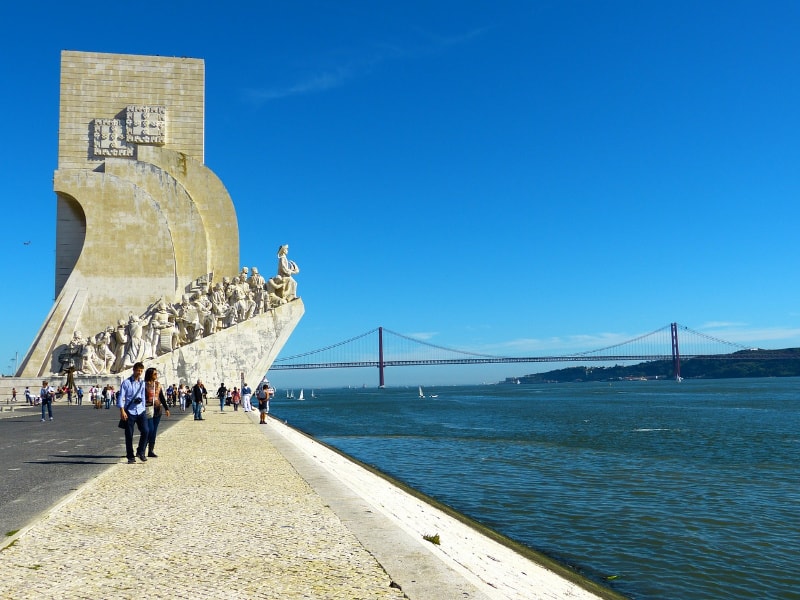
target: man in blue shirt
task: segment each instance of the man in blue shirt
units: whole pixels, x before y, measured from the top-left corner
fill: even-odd
[[[252,411],[251,399],[252,395],[252,390],[245,381],[241,391],[243,407],[245,412],[249,412]]]
[[[143,363],[137,362],[133,367],[133,375],[122,382],[119,395],[117,401],[117,405],[120,410],[120,418],[126,422],[125,435],[126,453],[129,464],[135,464],[133,445],[134,426],[138,426],[140,434],[136,455],[142,462],[146,461],[145,451],[149,435],[148,422],[146,414],[145,395],[145,386],[142,376],[144,369]]]

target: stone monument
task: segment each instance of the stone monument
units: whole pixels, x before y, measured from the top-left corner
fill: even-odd
[[[61,57],[59,145],[54,184],[57,200],[55,302],[18,369],[18,378],[50,378],[54,375],[127,375],[134,360],[158,367],[164,382],[261,380],[305,310],[291,275],[285,272],[287,245],[278,247],[278,277],[281,285],[276,295],[256,269],[239,268],[238,221],[232,200],[220,179],[204,164],[204,61],[197,59],[63,51]]]

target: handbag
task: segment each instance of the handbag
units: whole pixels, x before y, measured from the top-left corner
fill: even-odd
[[[119,428],[124,429],[127,427],[126,420],[121,418],[120,419],[118,425]]]
[[[158,392],[159,388],[156,382],[152,382],[149,384],[145,384],[148,388],[145,395],[146,401],[146,418],[151,419],[155,417],[155,406],[158,399]]]

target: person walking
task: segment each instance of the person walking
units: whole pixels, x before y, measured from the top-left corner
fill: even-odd
[[[41,411],[41,421],[45,423],[45,411],[47,411],[50,421],[53,421],[52,405],[55,395],[55,390],[50,386],[48,381],[44,380],[42,384],[42,387],[40,391]]]
[[[223,381],[217,391],[217,396],[220,402],[220,412],[224,412],[224,408],[226,400],[228,393],[227,389],[225,385]]]
[[[252,410],[251,400],[252,394],[252,390],[245,381],[241,391],[242,397],[242,402],[243,408],[245,412],[251,412]]]
[[[240,403],[241,395],[238,388],[234,387],[231,393],[231,400],[235,411],[239,411],[238,410]]]
[[[76,392],[77,398],[77,405],[81,406],[82,404],[83,397],[84,393],[82,389],[82,387],[78,387]]]
[[[192,389],[192,402],[194,414],[194,420],[203,420],[202,413],[205,388],[199,378]]]
[[[144,379],[145,385],[145,403],[149,429],[148,444],[148,452],[147,456],[153,458],[157,457],[154,451],[154,447],[158,428],[162,415],[169,417],[170,413],[164,391],[158,380],[158,372],[156,368],[152,367],[146,370]]]
[[[266,417],[268,413],[268,395],[266,386],[267,385],[263,384],[258,387],[256,395],[258,400],[258,406],[260,414],[260,424],[266,424]]]
[[[137,456],[143,462],[147,461],[145,454],[149,434],[149,430],[145,404],[145,384],[142,378],[144,367],[143,363],[137,361],[133,367],[133,374],[122,382],[117,403],[120,413],[121,420],[125,422],[125,437],[126,453],[129,464],[135,464]],[[134,456],[133,442],[134,427],[138,427],[140,434],[136,453]]]

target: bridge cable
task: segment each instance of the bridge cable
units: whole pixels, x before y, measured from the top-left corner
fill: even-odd
[[[274,360],[275,363],[287,361],[308,356],[336,348],[365,337],[378,331],[378,327],[346,340],[336,343],[326,347],[299,354],[281,358]]]

